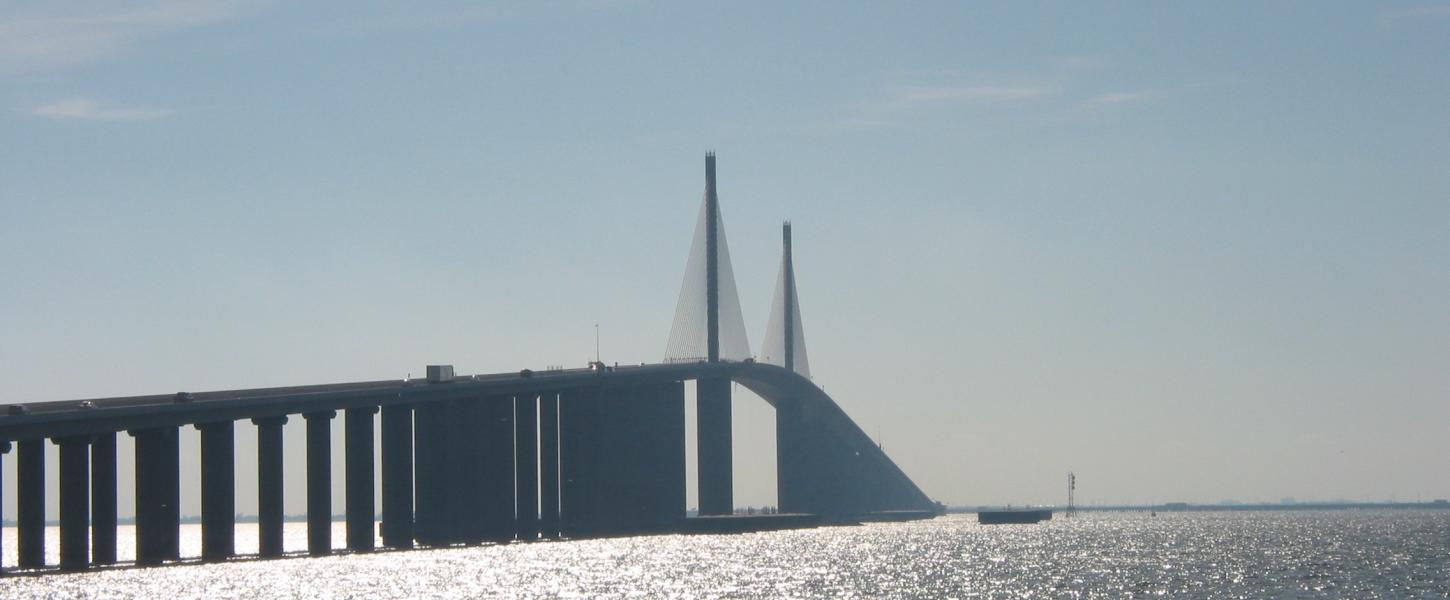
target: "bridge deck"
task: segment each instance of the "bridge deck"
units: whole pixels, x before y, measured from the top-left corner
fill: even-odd
[[[690,380],[705,376],[731,376],[739,363],[678,363],[608,367],[601,370],[585,369],[534,371],[527,377],[518,372],[455,376],[452,382],[430,383],[422,378],[196,392],[188,392],[190,401],[178,402],[177,393],[53,401],[23,404],[25,414],[0,414],[0,439],[12,441],[140,428],[256,418],[360,407],[448,400],[463,397],[511,394],[531,390],[556,390],[595,385],[613,386],[663,380]]]

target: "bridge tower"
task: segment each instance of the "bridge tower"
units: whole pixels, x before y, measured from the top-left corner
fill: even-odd
[[[813,465],[811,431],[802,401],[797,397],[781,397],[775,403],[777,454],[777,505],[782,512],[818,512],[826,503],[817,497],[827,485],[817,480],[823,469]],[[810,376],[794,273],[791,223],[787,220],[782,227],[782,257],[760,359],[762,363],[774,364],[805,377]]]
[[[782,257],[760,359],[761,362],[781,366],[808,378],[810,374],[793,266],[792,239],[792,225],[787,220],[782,227]]]
[[[705,191],[666,352],[666,362],[706,362],[739,361],[751,357],[725,238],[717,191],[715,154],[707,153],[705,159]],[[725,377],[702,377],[696,381],[698,506],[700,515],[720,515],[733,513],[731,381]]]
[[[698,510],[700,515],[727,515],[733,512],[733,439],[731,381],[725,378],[701,378],[696,384]],[[720,361],[719,315],[719,214],[714,153],[707,153],[706,158],[706,277],[707,361],[712,363]]]
[[[707,361],[712,362],[719,362],[719,267],[718,236],[719,220],[718,197],[716,187],[716,166],[714,153],[709,151],[706,155],[706,188],[705,192],[706,246],[706,311],[707,333]]]

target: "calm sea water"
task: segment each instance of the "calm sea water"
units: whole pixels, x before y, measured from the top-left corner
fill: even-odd
[[[540,597],[579,598],[745,597],[756,598],[1095,598],[1099,597],[1246,598],[1275,597],[1450,598],[1450,511],[1312,511],[1144,513],[1088,513],[1035,525],[980,526],[971,515],[949,516],[929,521],[724,536],[661,536],[480,547],[106,571],[0,579],[0,597],[287,598]],[[199,553],[199,530],[193,525],[184,530],[183,554]],[[288,524],[288,549],[305,548],[305,527]],[[251,527],[239,527],[239,552],[256,548]],[[14,531],[5,530],[5,565],[14,565]]]

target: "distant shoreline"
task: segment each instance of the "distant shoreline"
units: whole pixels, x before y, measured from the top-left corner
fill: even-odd
[[[1175,503],[1134,505],[1084,505],[1074,507],[1077,512],[1143,512],[1148,511],[1173,512],[1260,511],[1353,510],[1380,509],[1417,509],[1450,510],[1450,503],[1439,499],[1429,502],[1330,502],[1278,503],[1212,504]],[[1007,507],[1000,505],[979,505],[975,506],[950,506],[945,509],[946,514],[974,514],[983,510],[1000,510]],[[1047,508],[1057,513],[1066,512],[1066,506],[1012,505],[1012,508]],[[235,519],[236,524],[255,523],[259,521],[257,515],[239,515]],[[308,517],[304,514],[284,516],[284,522],[306,522]],[[200,524],[200,515],[180,517],[181,524]],[[134,525],[134,518],[118,518],[119,525]],[[15,520],[7,519],[0,522],[2,527],[16,527]],[[332,522],[345,522],[345,515],[332,515]],[[46,520],[46,526],[59,526],[59,520]],[[375,521],[381,521],[381,515],[375,517]]]
[[[1278,503],[1211,504],[1177,503],[1118,505],[1081,505],[1073,508],[1080,512],[1137,512],[1154,511],[1167,512],[1250,511],[1354,510],[1375,509],[1421,509],[1450,510],[1450,502],[1438,499],[1430,502],[1324,502]],[[980,505],[976,506],[951,506],[946,508],[946,513],[974,513],[984,510],[999,510],[1005,507],[998,505]],[[1065,512],[1066,506],[1030,506],[1033,508],[1049,508],[1055,512]]]

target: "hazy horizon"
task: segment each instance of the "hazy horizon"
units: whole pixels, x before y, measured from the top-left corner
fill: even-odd
[[[1425,501],[1450,495],[1450,80],[1450,3],[1307,3],[1118,6],[1037,4],[789,5],[597,1],[361,7],[346,3],[138,0],[1,6],[0,13],[0,267],[0,404],[422,376],[425,364],[454,364],[461,374],[582,366],[595,357],[595,323],[605,363],[658,362],[663,355],[703,187],[703,152],[718,152],[720,199],[745,325],[758,354],[779,259],[781,220],[793,221],[797,287],[813,377],[931,498],[953,505],[1064,503],[1066,472],[1077,473],[1079,503],[1276,502],[1281,498]],[[736,505],[775,505],[773,412],[742,388],[735,396]],[[255,512],[255,429],[236,426],[238,512]],[[286,513],[303,512],[302,420],[287,424]],[[130,438],[120,435],[121,514],[130,514]],[[3,457],[4,517],[14,518],[14,451]],[[182,468],[194,474],[197,431],[184,427]],[[342,503],[341,451],[334,450],[334,505]],[[181,510],[199,511],[193,478]]]

